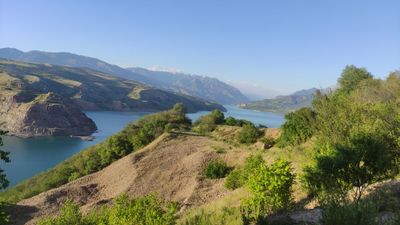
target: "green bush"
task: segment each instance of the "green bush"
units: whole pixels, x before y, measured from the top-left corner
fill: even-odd
[[[399,115],[400,108],[394,105],[387,103],[363,104],[351,102],[343,94],[324,99],[318,106],[319,117],[317,142],[314,153],[314,162],[305,168],[304,173],[304,178],[305,184],[310,194],[318,197],[320,201],[328,201],[341,199],[345,201],[350,191],[351,200],[359,201],[362,195],[371,184],[387,179],[393,178],[397,175],[399,170],[398,163],[400,159],[400,145],[398,139],[400,135],[400,117],[394,115]],[[335,116],[334,120],[330,119]]]
[[[5,203],[0,201],[0,224],[9,224],[11,222],[10,219],[10,215],[8,215],[7,211],[6,213],[5,207],[7,204]]]
[[[245,124],[239,132],[236,137],[236,138],[239,143],[246,144],[251,144],[256,142],[258,138],[262,135],[262,132],[252,124]]]
[[[234,190],[238,188],[243,186],[243,182],[242,173],[243,173],[241,169],[235,169],[229,173],[226,179],[224,184],[227,189]]]
[[[282,160],[278,160],[269,166],[262,164],[257,168],[249,178],[247,182],[247,185],[252,195],[251,197],[243,200],[241,206],[241,212],[244,224],[255,223],[259,223],[265,220],[266,216],[276,213],[279,210],[287,210],[292,203],[292,186],[294,182],[295,176],[292,171],[290,163]]]
[[[96,224],[119,225],[131,224],[144,225],[172,225],[176,224],[175,214],[177,211],[177,204],[173,203],[165,203],[161,201],[154,195],[149,195],[132,199],[129,199],[125,194],[115,199],[113,204],[108,207],[106,206],[97,211],[94,211],[85,216],[82,216],[78,205],[68,200],[61,209],[58,216],[41,219],[38,223],[38,225],[92,225]]]
[[[241,127],[245,125],[246,124],[253,124],[249,121],[241,119],[237,119],[233,117],[230,116],[226,118],[224,124],[230,126],[237,126]]]
[[[216,109],[217,110],[214,110],[210,113],[200,117],[194,124],[193,130],[200,133],[204,134],[208,133],[212,131],[216,128],[217,125],[225,123],[224,122],[224,115],[221,111]]]
[[[322,212],[321,225],[337,225],[341,224],[352,225],[377,225],[379,224],[377,220],[378,213],[378,209],[376,205],[372,202],[368,201],[357,203],[340,205],[336,203],[331,203],[323,208]]]
[[[5,203],[4,205],[0,198],[0,224],[6,224],[10,222],[9,220],[9,216],[6,212],[4,208]],[[0,191],[8,186],[9,182],[7,179],[5,174],[3,170],[0,167]],[[3,161],[7,163],[10,162],[9,156],[9,152],[6,152],[0,149],[0,162]],[[0,130],[0,147],[4,145],[3,144],[2,135],[6,135],[4,134],[8,133]]]
[[[281,127],[281,135],[278,140],[279,147],[284,147],[289,145],[294,146],[303,143],[312,137],[315,131],[314,124],[315,124],[316,114],[312,109],[308,108],[302,108],[294,112],[291,112],[285,115],[285,123]]]
[[[224,161],[218,160],[214,160],[210,162],[209,162],[204,171],[204,174],[207,178],[212,179],[216,179],[225,177],[228,173],[229,173],[230,169]]]
[[[272,137],[271,136],[268,136],[263,138],[262,137],[261,141],[267,149],[268,149],[272,147],[276,144],[276,140]]]
[[[61,209],[59,215],[55,217],[51,217],[42,219],[38,222],[38,225],[73,225],[71,224],[78,225],[85,224],[82,220],[82,215],[80,212],[79,205],[75,204],[71,200],[67,200],[64,205]]]
[[[239,210],[236,208],[229,208],[225,207],[219,212],[206,212],[202,210],[198,213],[194,214],[187,218],[182,222],[182,225],[242,225]]]
[[[265,164],[265,162],[263,159],[261,154],[256,154],[258,155],[253,155],[246,158],[245,162],[242,168],[237,168],[230,172],[225,182],[225,187],[232,190],[243,186],[247,183],[248,179],[261,165]]]

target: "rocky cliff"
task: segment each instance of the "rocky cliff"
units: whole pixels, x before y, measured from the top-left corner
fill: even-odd
[[[14,95],[8,96],[0,94],[0,128],[9,132],[8,134],[26,137],[37,136],[55,135],[56,136],[86,136],[91,134],[97,130],[95,123],[82,112],[77,104],[68,99],[50,92],[48,94],[37,95],[33,100],[31,94],[19,93]]]

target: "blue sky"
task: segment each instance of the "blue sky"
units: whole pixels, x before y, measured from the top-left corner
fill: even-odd
[[[389,72],[400,68],[400,1],[378,0],[373,1],[365,0],[302,0],[248,1],[203,0],[199,1],[177,0],[142,1],[46,0],[25,1],[15,0],[0,0],[0,47],[14,47],[23,50],[66,51],[99,58],[108,62],[124,66],[152,67],[156,65],[196,74],[208,75],[222,79],[255,84],[285,93],[308,87],[323,87],[334,85],[341,71],[347,63],[365,67],[375,75],[385,77]]]

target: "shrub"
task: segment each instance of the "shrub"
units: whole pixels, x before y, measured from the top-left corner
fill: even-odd
[[[240,214],[237,208],[230,208],[224,207],[223,209],[218,212],[212,211],[214,212],[206,212],[203,210],[193,215],[192,215],[184,220],[183,225],[237,225],[242,225],[241,221]]]
[[[265,216],[269,215],[283,209],[287,209],[292,203],[292,186],[295,178],[290,163],[279,159],[270,166],[263,164],[260,165],[249,178],[247,182],[248,187],[252,195],[251,197],[242,201],[241,208],[242,217],[245,224],[253,222],[258,223],[265,220]]]
[[[246,124],[253,124],[249,121],[241,119],[237,119],[233,117],[230,116],[225,119],[225,123],[223,124],[230,126],[237,126],[241,127]]]
[[[382,121],[383,116],[381,110],[386,113],[386,109],[377,109],[373,107],[365,108],[357,108],[357,106],[352,106],[348,116],[352,119],[357,119],[357,116],[362,121],[350,126],[345,122],[336,123],[342,131],[338,134],[332,134],[329,138],[325,136],[320,138],[316,148],[314,159],[314,163],[306,167],[304,171],[304,178],[305,184],[311,194],[316,195],[321,201],[331,201],[332,198],[346,200],[349,192],[351,193],[352,200],[359,201],[366,188],[370,185],[376,182],[395,177],[398,173],[398,161],[400,158],[400,148],[398,140],[400,118],[394,119],[388,119],[390,115],[385,115],[387,122]],[[328,133],[334,132],[329,130]]]
[[[220,160],[213,160],[207,165],[204,171],[204,174],[207,178],[212,179],[216,179],[225,177],[228,173],[229,173],[230,169],[226,164],[226,163]]]
[[[8,224],[12,221],[10,221],[10,217],[6,211],[5,209],[6,203],[2,202],[1,200],[0,203],[0,224]]]
[[[198,119],[194,124],[193,130],[200,133],[205,134],[214,130],[218,124],[223,124],[224,122],[224,114],[219,110],[215,109],[210,113],[203,116]]]
[[[264,145],[265,147],[266,148],[268,149],[274,146],[276,142],[277,141],[273,138],[274,137],[269,136],[262,138],[261,141]]]
[[[80,212],[79,206],[71,201],[72,200],[67,200],[62,208],[61,207],[60,213],[58,216],[41,219],[38,223],[38,225],[72,225],[70,224],[79,225],[84,224],[82,220],[82,215]]]
[[[9,215],[5,212],[4,208],[4,204],[0,199],[0,224],[5,224],[9,222]],[[3,189],[7,188],[7,187],[9,183],[8,179],[7,179],[3,169],[0,168],[0,191]],[[0,162],[3,161],[7,163],[10,162],[9,156],[9,152],[4,151],[0,149]],[[0,131],[0,147],[4,145],[3,144],[2,135],[6,135],[4,134],[8,133],[1,130]]]
[[[367,201],[362,202],[358,203],[340,205],[337,203],[331,203],[323,208],[322,212],[321,225],[336,225],[340,224],[353,225],[378,225],[379,223],[377,222],[378,210],[377,206],[373,202]]]
[[[350,65],[346,66],[342,73],[342,74],[338,81],[340,87],[339,91],[349,92],[357,88],[357,87],[361,82],[362,81],[368,79],[372,79],[372,75],[364,68],[358,68],[353,65]]]
[[[242,173],[243,173],[241,169],[235,169],[229,173],[226,180],[224,184],[227,189],[234,190],[240,187],[242,187],[244,182],[243,181]]]
[[[262,134],[258,128],[257,128],[252,124],[245,124],[242,129],[237,135],[236,138],[239,143],[246,144],[251,144],[256,142],[257,140],[261,135]]]
[[[232,190],[241,187],[247,183],[248,179],[261,165],[265,164],[265,162],[260,154],[256,154],[258,155],[253,155],[246,158],[244,165],[242,168],[237,168],[230,173],[229,174],[225,182],[225,187]]]
[[[114,200],[114,203],[110,206],[105,206],[101,209],[97,211],[94,211],[85,216],[82,216],[78,205],[68,200],[61,209],[58,216],[41,219],[38,223],[40,225],[87,225],[98,224],[121,225],[129,224],[148,225],[172,225],[176,224],[175,214],[177,210],[177,204],[170,202],[166,204],[153,195],[148,195],[141,197],[130,199],[125,195],[121,195]]]
[[[281,126],[281,135],[278,141],[280,146],[282,147],[290,145],[292,146],[297,145],[303,143],[312,137],[315,131],[314,125],[316,117],[315,112],[309,108],[303,108],[293,112],[291,112],[285,115],[286,122]]]

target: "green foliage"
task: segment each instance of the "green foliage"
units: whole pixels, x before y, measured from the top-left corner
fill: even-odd
[[[172,225],[176,224],[175,219],[175,214],[177,210],[177,205],[173,203],[165,203],[161,201],[154,195],[149,195],[142,197],[131,199],[124,195],[118,197],[110,207],[103,207],[101,210],[92,212],[89,215],[83,216],[80,212],[79,206],[71,201],[67,200],[62,208],[59,215],[55,217],[44,218],[37,223],[40,225],[91,225],[97,224],[110,225],[123,225],[127,224],[144,225]]]
[[[206,212],[202,210],[198,213],[193,215],[188,218],[185,219],[182,223],[182,225],[217,225],[215,224],[222,225],[242,225],[241,221],[240,214],[237,208],[229,208],[225,207],[219,212]]]
[[[346,66],[342,73],[341,77],[339,78],[338,82],[340,86],[340,91],[349,92],[357,88],[360,83],[364,80],[368,79],[372,79],[372,75],[364,68],[358,68],[353,65],[350,65]]]
[[[304,177],[305,185],[311,194],[316,196],[323,201],[336,200],[340,199],[345,200],[348,192],[352,193],[353,200],[358,201],[367,187],[373,183],[394,177],[398,172],[398,164],[400,157],[400,144],[399,140],[400,132],[400,108],[394,99],[387,98],[384,102],[379,96],[386,92],[389,97],[388,90],[381,89],[384,85],[374,86],[369,88],[377,88],[376,91],[361,89],[355,89],[351,93],[337,92],[329,96],[321,96],[315,100],[314,104],[317,114],[317,120],[316,127],[318,131],[315,150],[314,163],[306,168]],[[371,95],[370,102],[360,101],[359,96]]]
[[[218,160],[214,160],[210,162],[209,162],[206,167],[204,171],[204,174],[207,178],[212,179],[217,179],[225,177],[228,173],[229,173],[230,169],[224,161]]]
[[[225,182],[225,187],[232,190],[244,186],[248,181],[249,177],[251,177],[260,166],[265,164],[265,162],[262,157],[261,154],[256,154],[258,155],[253,155],[246,158],[244,165],[242,168],[236,168],[230,173],[229,174]]]
[[[0,167],[0,190],[3,189],[7,188],[9,182],[6,177],[3,170]],[[10,162],[9,156],[9,152],[4,151],[0,149],[0,161],[3,161],[7,163]],[[0,147],[3,146],[3,142],[1,136],[5,135],[8,132],[2,131],[0,129]]]
[[[258,138],[262,135],[262,132],[256,127],[252,124],[245,124],[237,135],[236,138],[239,143],[246,144],[251,144],[256,142]]]
[[[314,127],[316,115],[314,111],[310,108],[302,108],[294,112],[291,112],[285,115],[285,123],[281,127],[281,135],[278,141],[280,146],[282,147],[290,145],[292,146],[300,144],[305,142],[312,137],[315,131]]]
[[[38,223],[38,225],[76,225],[85,224],[82,220],[82,215],[80,212],[79,205],[75,204],[71,200],[67,200],[64,204],[65,205],[61,208],[60,213],[57,217],[53,217],[41,219]]]
[[[225,119],[225,123],[223,124],[230,126],[237,126],[241,127],[245,125],[246,124],[251,124],[251,122],[246,120],[241,119],[237,119],[233,117],[230,116]]]
[[[68,182],[76,179],[82,176],[98,171],[124,156],[132,152],[141,148],[149,143],[162,134],[167,124],[177,129],[188,129],[192,123],[185,115],[185,110],[182,104],[177,104],[173,109],[146,116],[124,128],[122,131],[112,136],[103,142],[78,153],[69,159],[68,159],[46,172],[40,174],[12,188],[6,190],[0,194],[0,200],[15,202],[53,188],[58,187]]]
[[[242,201],[241,208],[242,217],[245,224],[248,224],[253,222],[258,223],[265,220],[266,216],[283,209],[288,209],[292,202],[292,186],[294,182],[295,176],[292,171],[290,163],[282,160],[278,160],[271,165],[261,164],[251,175],[247,181],[247,185],[252,195],[251,197]]]
[[[340,224],[353,225],[376,225],[381,224],[377,222],[378,210],[377,205],[372,202],[368,201],[362,201],[364,202],[357,203],[340,205],[336,203],[331,203],[323,208],[321,222],[322,225],[336,225]]]
[[[224,122],[224,115],[221,111],[216,109],[217,110],[214,110],[210,113],[200,117],[194,124],[193,130],[200,133],[204,134],[208,133],[212,131],[216,128],[217,125],[225,123]]]
[[[10,221],[10,217],[6,211],[5,208],[7,204],[3,202],[0,201],[0,224],[8,224],[12,221]]]
[[[225,181],[224,185],[227,189],[234,190],[238,188],[243,186],[243,182],[242,171],[241,169],[234,169],[234,170],[230,172]]]
[[[5,211],[4,207],[4,203],[0,200],[0,224],[6,224],[10,222],[9,220],[9,216]],[[4,189],[8,186],[9,182],[7,179],[5,174],[3,170],[0,167],[0,190],[3,189]],[[10,162],[9,156],[9,152],[4,151],[0,149],[0,161],[3,161],[7,163]],[[2,135],[6,135],[4,134],[8,133],[0,130],[0,147],[3,146]]]
[[[263,137],[261,140],[261,141],[265,146],[268,149],[272,147],[276,144],[276,140],[272,137],[270,136],[266,136],[268,137]]]

